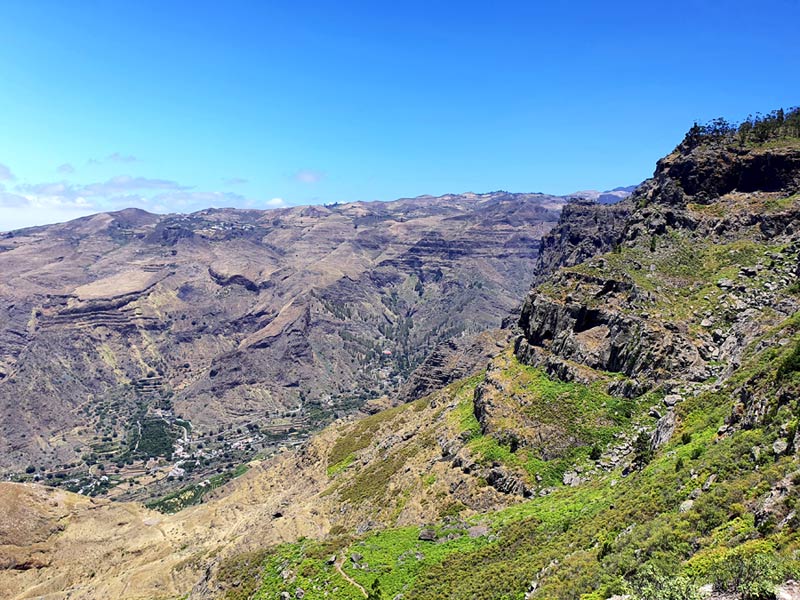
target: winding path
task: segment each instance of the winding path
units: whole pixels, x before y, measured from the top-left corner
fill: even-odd
[[[347,574],[343,571],[342,566],[346,559],[343,553],[341,556],[341,562],[338,560],[334,562],[335,568],[340,575],[349,583],[354,586],[358,588],[365,598],[367,598],[368,594],[365,588],[360,584],[354,580]]]

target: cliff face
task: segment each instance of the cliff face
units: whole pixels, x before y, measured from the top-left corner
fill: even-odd
[[[560,267],[568,267],[582,262],[593,256],[608,252],[621,242],[623,231],[632,210],[632,205],[629,199],[611,205],[582,200],[573,200],[564,206],[558,224],[542,238],[537,270],[533,280],[534,284],[543,282]]]
[[[567,205],[558,226],[544,238],[540,263],[542,272],[565,266],[527,296],[519,321],[524,335],[517,341],[517,356],[526,363],[543,365],[552,373],[570,378],[570,362],[621,374],[635,381],[629,389],[634,391],[668,381],[676,373],[698,383],[719,372],[714,364],[722,358],[736,360],[742,339],[731,339],[752,325],[753,310],[761,312],[767,305],[785,317],[795,309],[795,302],[774,292],[795,276],[799,214],[796,199],[800,184],[800,151],[795,148],[741,148],[722,146],[690,147],[684,143],[658,163],[654,177],[641,185],[628,200],[614,207]],[[683,301],[683,310],[662,308]],[[767,271],[776,281],[761,281]],[[725,275],[736,273],[730,282]]]
[[[419,399],[456,381],[482,371],[491,359],[507,347],[511,334],[510,329],[496,329],[469,336],[459,336],[440,344],[412,374],[399,390],[397,397],[399,401],[411,401]]]
[[[639,198],[652,196],[655,201],[678,205],[693,202],[706,204],[715,202],[719,198],[735,191],[743,193],[760,192],[785,192],[800,189],[800,149],[791,146],[743,147],[721,143],[702,144],[695,146],[684,142],[672,153],[659,161],[653,178],[648,184],[649,189],[638,194]]]

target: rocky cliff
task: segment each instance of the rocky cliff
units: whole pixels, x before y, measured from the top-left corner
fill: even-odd
[[[632,390],[668,380],[677,372],[691,381],[703,381],[714,373],[714,361],[735,359],[737,341],[728,337],[751,326],[738,323],[754,316],[746,310],[769,306],[785,317],[795,311],[795,302],[774,293],[775,287],[789,283],[796,269],[797,207],[792,200],[800,189],[797,173],[800,169],[800,151],[792,147],[744,149],[712,146],[691,147],[684,143],[658,163],[654,177],[643,184],[623,203],[612,207],[568,205],[558,226],[544,240],[540,263],[542,271],[566,266],[527,296],[519,322],[524,335],[517,343],[517,356],[529,364],[545,364],[551,373],[569,377],[569,361],[600,370],[622,374],[637,381]],[[762,255],[739,249],[771,245],[779,250]],[[714,327],[714,315],[724,311],[729,328]],[[757,276],[768,269],[778,281],[768,286]],[[688,302],[683,311],[672,308],[666,314],[661,308],[681,302]],[[730,281],[724,276],[738,267],[735,278]],[[722,247],[729,248],[727,257],[720,257]]]
[[[588,200],[573,199],[562,209],[562,216],[554,229],[543,236],[537,271],[533,278],[534,285],[546,281],[551,274],[560,267],[578,264],[593,256],[608,252],[622,241],[622,233],[631,212],[632,204],[628,199],[612,204],[602,204]]]

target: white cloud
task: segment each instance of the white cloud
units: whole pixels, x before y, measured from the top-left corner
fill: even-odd
[[[174,181],[161,179],[153,179],[141,177],[134,177],[127,175],[120,175],[111,178],[105,182],[90,184],[81,188],[87,193],[95,195],[108,195],[140,190],[170,189],[173,190],[185,190],[190,188],[181,185]]]
[[[115,152],[111,154],[105,159],[111,162],[124,163],[129,163],[138,162],[139,160],[138,158],[132,155],[124,155],[118,152]]]
[[[62,174],[69,175],[75,173],[75,169],[72,165],[68,163],[64,163],[57,168],[57,172]]]
[[[152,201],[167,208],[167,212],[191,212],[210,207],[220,208],[227,207],[245,206],[249,204],[248,199],[238,193],[227,192],[177,191],[160,193],[152,197]]]
[[[51,183],[27,184],[17,185],[15,189],[23,193],[35,195],[72,195],[72,186],[65,182],[53,182]]]
[[[302,183],[309,184],[313,184],[317,183],[323,179],[325,174],[319,171],[308,169],[303,169],[296,172],[292,177],[296,181]]]
[[[196,190],[172,180],[126,175],[118,175],[105,181],[84,184],[62,181],[35,183],[21,182],[8,189],[0,182],[0,231],[6,231],[23,227],[64,221],[93,213],[118,210],[129,207],[136,207],[158,213],[181,212],[192,212],[210,207],[250,207],[275,208],[287,205],[281,197],[266,201],[256,200],[230,191],[206,191]]]
[[[30,184],[24,183],[16,186],[15,190],[24,194],[52,196],[57,196],[72,199],[79,197],[104,197],[146,190],[184,190],[191,189],[174,181],[161,179],[155,179],[125,175],[119,175],[102,182],[92,183],[84,185],[70,183],[65,181]]]
[[[133,163],[141,162],[139,158],[135,156],[121,153],[119,152],[115,152],[110,154],[103,159],[91,158],[87,161],[87,165],[93,166],[102,165],[106,163],[128,164]]]
[[[0,207],[11,208],[16,208],[28,206],[29,203],[26,197],[0,190]]]
[[[12,181],[16,179],[15,175],[12,172],[9,167],[1,163],[0,164],[0,181]]]

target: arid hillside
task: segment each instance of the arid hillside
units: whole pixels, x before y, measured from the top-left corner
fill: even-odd
[[[135,495],[140,488],[165,491],[167,477],[200,480],[286,442],[296,443],[309,431],[396,390],[441,341],[495,327],[520,302],[534,273],[541,236],[554,225],[564,200],[553,196],[497,192],[263,211],[215,209],[188,215],[157,216],[135,209],[83,218],[67,223],[0,234],[0,471],[53,482],[73,491]]]

